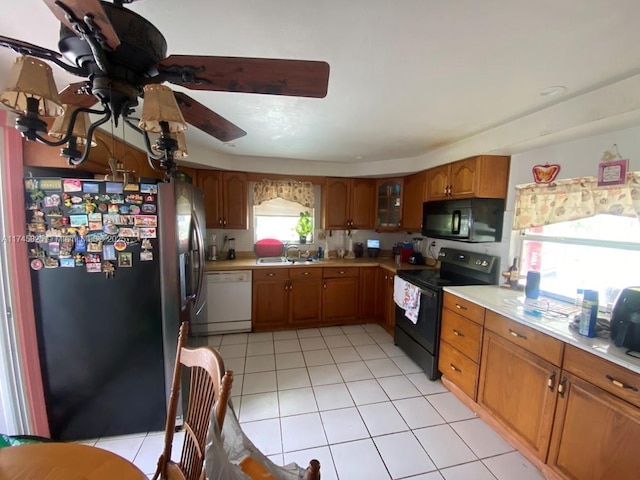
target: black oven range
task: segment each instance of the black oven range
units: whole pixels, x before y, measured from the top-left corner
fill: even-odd
[[[439,379],[438,362],[443,287],[448,286],[479,285],[497,285],[499,280],[500,257],[449,248],[441,248],[438,258],[441,263],[440,270],[398,270],[397,277],[417,287],[420,293],[420,304],[416,322],[411,321],[405,314],[405,310],[396,303],[394,342],[413,360],[420,365],[431,380]]]

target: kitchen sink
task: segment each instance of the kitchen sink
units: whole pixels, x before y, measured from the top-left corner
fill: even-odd
[[[287,259],[286,257],[259,257],[256,262],[259,265],[303,265],[317,262],[317,260],[308,260],[305,258],[291,258]]]

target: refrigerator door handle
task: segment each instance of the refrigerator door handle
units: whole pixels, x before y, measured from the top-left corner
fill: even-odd
[[[204,284],[205,254],[204,241],[198,218],[194,210],[193,217],[192,215],[196,238],[198,258],[198,282],[195,294],[195,301],[196,315],[200,314],[205,305],[206,301],[199,303],[202,298],[202,291]]]

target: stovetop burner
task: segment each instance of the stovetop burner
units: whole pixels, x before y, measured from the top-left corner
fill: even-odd
[[[397,272],[399,277],[407,281],[424,288],[439,289],[446,286],[481,285],[498,284],[499,257],[448,248],[441,248],[439,255],[441,266],[440,270],[401,270]]]

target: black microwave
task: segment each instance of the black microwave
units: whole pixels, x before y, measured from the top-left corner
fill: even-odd
[[[504,199],[470,198],[472,199],[434,201],[424,202],[423,211],[422,235],[428,237],[478,243],[483,242],[501,242],[505,204]]]

